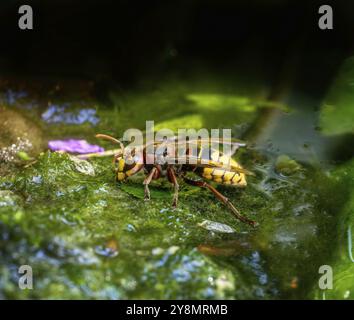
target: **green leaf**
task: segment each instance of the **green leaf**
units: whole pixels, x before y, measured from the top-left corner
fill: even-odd
[[[349,58],[351,59],[346,60],[340,70],[338,75],[333,84],[321,108],[320,119],[320,125],[322,132],[326,135],[336,135],[350,133],[354,133],[354,57]]]

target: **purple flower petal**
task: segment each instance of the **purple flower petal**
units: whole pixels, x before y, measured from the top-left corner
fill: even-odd
[[[104,152],[103,148],[97,145],[92,145],[90,144],[85,140],[67,139],[69,140],[52,140],[48,142],[48,146],[50,150],[55,151],[62,151],[71,153],[75,153],[84,154],[89,153]]]

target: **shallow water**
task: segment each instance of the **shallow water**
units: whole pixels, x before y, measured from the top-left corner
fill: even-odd
[[[171,209],[172,188],[166,181],[153,182],[152,199],[149,203],[143,201],[142,175],[123,185],[115,183],[110,159],[90,160],[88,173],[67,155],[47,152],[40,154],[37,162],[27,167],[19,165],[10,168],[10,173],[0,178],[0,255],[1,263],[0,296],[7,298],[106,298],[110,299],[141,298],[233,299],[322,298],[316,291],[320,266],[332,263],[339,245],[336,226],[347,197],[330,174],[333,164],[332,159],[324,149],[325,142],[316,129],[315,111],[292,111],[290,102],[290,111],[284,112],[282,106],[275,112],[281,120],[271,119],[274,123],[271,135],[254,140],[248,148],[239,152],[237,157],[244,166],[255,173],[244,190],[218,186],[218,190],[230,198],[242,213],[259,222],[259,227],[254,229],[235,220],[231,214],[206,191],[182,185],[179,209]],[[52,138],[82,138],[110,149],[110,144],[92,138],[97,131],[120,137],[125,129],[133,127],[144,129],[146,120],[155,120],[157,127],[231,128],[236,137],[242,137],[242,133],[253,123],[262,111],[266,89],[257,84],[247,87],[231,80],[218,81],[204,78],[182,82],[176,79],[155,84],[153,90],[140,88],[127,92],[111,92],[114,107],[109,108],[84,92],[81,99],[63,98],[63,94],[48,93],[39,99],[30,90],[25,94],[13,90],[2,95],[2,103],[28,117],[44,132],[43,143]],[[18,265],[30,264],[34,271],[34,290],[24,291],[18,289]],[[280,155],[287,155],[296,163],[285,176],[278,167]],[[294,129],[301,124],[310,130],[304,130],[292,140]],[[205,229],[205,220],[212,221],[211,227]],[[235,232],[219,232],[227,230],[231,227]]]

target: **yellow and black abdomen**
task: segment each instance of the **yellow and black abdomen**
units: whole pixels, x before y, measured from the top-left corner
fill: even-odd
[[[229,185],[233,185],[241,187],[245,187],[247,184],[244,174],[236,172],[218,168],[198,168],[195,172],[202,177],[206,179],[211,180],[217,183]]]
[[[211,163],[211,167],[196,167],[195,173],[204,178],[221,184],[232,185],[240,187],[244,187],[247,185],[246,178],[245,174],[233,170],[232,167],[242,168],[237,162],[230,157],[219,152],[212,149],[208,157],[209,159],[204,159],[206,155],[203,155],[203,152],[199,152],[200,161],[203,157],[203,162],[206,163],[206,160],[210,160],[222,165],[227,168],[222,168],[214,167]]]

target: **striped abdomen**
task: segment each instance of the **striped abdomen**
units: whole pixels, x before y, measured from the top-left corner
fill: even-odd
[[[198,149],[198,160],[203,159],[204,164],[208,160],[222,164],[231,169],[226,169],[214,167],[196,167],[195,173],[204,178],[222,184],[233,185],[241,187],[245,187],[247,185],[246,178],[244,173],[237,172],[230,168],[231,166],[233,167],[242,168],[237,162],[230,157],[218,151],[211,149],[209,155]]]

